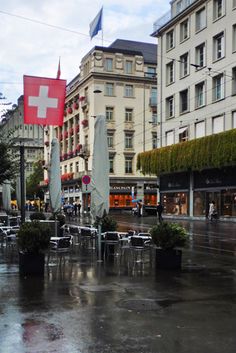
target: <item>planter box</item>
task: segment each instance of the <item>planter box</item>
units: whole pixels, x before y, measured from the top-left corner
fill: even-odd
[[[25,253],[19,252],[19,271],[21,276],[35,275],[42,276],[44,275],[44,273],[45,255],[42,253],[37,254]]]
[[[179,270],[181,269],[182,259],[182,250],[171,249],[169,250],[160,249],[156,249],[156,265],[157,269]]]

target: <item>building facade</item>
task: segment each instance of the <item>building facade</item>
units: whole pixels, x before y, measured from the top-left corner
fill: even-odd
[[[24,114],[23,95],[18,100],[17,105],[13,109],[8,111],[3,117],[1,123],[0,128],[2,132],[6,136],[11,133],[11,138],[15,140],[16,152],[18,151],[21,143],[25,145],[25,177],[27,178],[33,171],[33,164],[37,161],[44,158],[43,157],[44,150],[43,145],[43,130],[41,126],[37,125],[28,125],[24,124]]]
[[[136,159],[137,153],[156,147],[157,143],[156,121],[157,113],[156,65],[157,61],[157,46],[153,44],[121,40],[117,40],[108,47],[94,47],[81,61],[79,74],[68,84],[67,88],[64,119],[63,127],[55,128],[54,132],[60,141],[61,151],[61,169],[63,200],[72,202],[81,199],[83,205],[90,202],[90,187],[83,185],[82,180],[83,175],[91,175],[94,134],[94,121],[99,114],[106,116],[110,171],[110,208],[118,209],[133,208],[132,199],[138,197],[147,205],[156,205],[157,191],[156,177],[145,177],[136,170]],[[50,145],[47,141],[50,137],[45,136],[45,156],[46,164],[49,153]]]
[[[204,137],[222,133],[236,128],[236,0],[172,0],[170,12],[155,22],[153,36],[158,38],[158,126],[157,130],[158,148],[162,148],[180,143],[186,143],[195,139],[201,138],[204,145]],[[190,170],[178,170],[160,175],[160,194],[165,207],[166,214],[205,217],[208,212],[208,205],[211,200],[216,200],[219,216],[224,217],[236,217],[236,183],[234,161],[232,165],[221,162],[216,169],[211,165],[198,169],[193,166]]]

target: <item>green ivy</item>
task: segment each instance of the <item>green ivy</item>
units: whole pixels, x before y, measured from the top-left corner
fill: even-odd
[[[163,173],[167,173],[191,170],[195,170],[200,171],[207,168],[219,168],[230,165],[236,164],[236,128],[228,131],[188,141],[141,153],[137,157],[137,170],[140,170],[144,175],[148,174],[159,175]]]

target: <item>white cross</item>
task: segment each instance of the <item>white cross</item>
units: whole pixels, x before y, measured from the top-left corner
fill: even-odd
[[[37,117],[40,118],[46,118],[47,108],[57,108],[58,106],[58,99],[56,98],[49,98],[48,95],[49,87],[47,86],[40,86],[39,91],[39,96],[29,96],[28,103],[29,106],[33,106],[37,107]]]

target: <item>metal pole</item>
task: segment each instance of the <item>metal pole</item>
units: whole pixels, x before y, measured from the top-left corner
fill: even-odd
[[[24,150],[24,146],[22,143],[20,146],[20,180],[21,198],[21,223],[23,224],[25,221],[25,175]]]
[[[101,220],[99,220],[98,227],[98,262],[102,262],[101,255],[101,227],[102,229],[101,224]]]
[[[145,146],[146,140],[145,142],[146,138],[145,123],[146,118],[145,115],[145,98],[146,100],[145,94],[145,90],[146,86],[144,82],[143,91],[143,152],[145,152]]]

